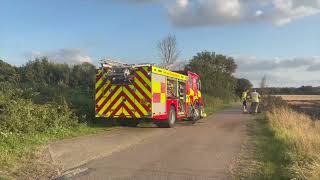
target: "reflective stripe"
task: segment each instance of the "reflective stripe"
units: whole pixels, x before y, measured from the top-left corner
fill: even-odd
[[[152,73],[153,73],[166,76],[169,77],[171,77],[182,80],[187,80],[188,78],[189,77],[175,72],[174,72],[164,69],[153,66],[152,67]]]

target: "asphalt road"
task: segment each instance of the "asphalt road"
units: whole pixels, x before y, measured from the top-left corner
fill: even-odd
[[[245,137],[246,127],[245,122],[250,117],[241,113],[239,104],[232,107],[214,114],[202,120],[195,125],[184,122],[179,123],[174,129],[166,129],[161,133],[146,139],[138,143],[99,159],[93,160],[88,163],[78,167],[79,173],[69,178],[73,179],[93,179],[140,180],[171,180],[188,179],[186,180],[228,179],[232,179],[230,169],[232,169],[233,163],[239,152]],[[139,132],[139,127],[135,129]]]

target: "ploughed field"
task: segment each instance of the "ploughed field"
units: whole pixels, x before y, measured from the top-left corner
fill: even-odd
[[[282,99],[286,101],[291,107],[301,112],[307,113],[309,115],[313,118],[316,119],[320,120],[320,95],[281,95]]]

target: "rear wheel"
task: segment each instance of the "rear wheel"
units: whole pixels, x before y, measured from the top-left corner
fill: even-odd
[[[156,125],[161,128],[173,128],[175,124],[176,120],[176,111],[174,106],[171,106],[170,109],[169,116],[167,120],[165,121],[157,122]]]

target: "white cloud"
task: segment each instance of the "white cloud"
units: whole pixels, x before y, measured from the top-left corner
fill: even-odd
[[[262,16],[264,14],[263,11],[259,10],[256,11],[256,16]]]
[[[182,26],[198,26],[213,25],[217,25],[229,23],[234,23],[240,21],[242,12],[242,8],[239,0],[216,0],[212,1],[206,0],[201,1],[183,0],[177,0],[176,3],[168,7],[168,13],[170,18],[175,25]]]
[[[86,62],[92,62],[92,59],[87,54],[85,50],[80,48],[63,48],[65,49],[61,49],[54,51],[46,52],[36,51],[32,51],[31,53],[31,57],[32,59],[46,57],[51,61],[61,63],[76,64]]]
[[[173,24],[179,26],[202,26],[230,24],[245,23],[265,21],[266,22],[270,22],[278,26],[283,26],[293,21],[307,16],[311,16],[320,13],[320,0],[170,0],[120,0],[120,2],[143,3],[156,3],[163,4],[167,9],[169,17]]]
[[[235,60],[238,65],[236,76],[246,78],[252,81],[256,87],[258,86],[263,76],[266,75],[269,81],[269,86],[279,86],[283,87],[298,86],[307,85],[320,86],[320,81],[319,77],[320,69],[320,57],[297,58],[287,59],[283,59],[277,58],[265,60],[259,59],[253,56],[235,56]]]
[[[252,56],[250,57],[240,56],[235,58],[239,66],[240,71],[241,70],[250,71],[262,70],[266,71],[271,70],[292,69],[304,68],[306,70],[315,71],[318,69],[314,68],[310,69],[310,68],[315,66],[320,65],[320,57],[299,58],[287,59],[283,59],[277,58],[266,60],[258,60],[256,57]]]
[[[284,25],[293,21],[294,20],[307,16],[309,16],[317,14],[320,12],[320,4],[318,0],[273,0],[273,3],[275,10],[274,12],[271,11],[266,14],[266,18],[271,20],[277,25]]]
[[[177,5],[180,7],[184,8],[188,6],[189,2],[189,0],[177,0]]]

